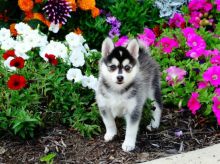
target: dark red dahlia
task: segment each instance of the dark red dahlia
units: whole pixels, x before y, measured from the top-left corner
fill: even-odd
[[[61,23],[61,24],[65,24],[67,22],[67,18],[70,17],[70,13],[72,10],[70,5],[68,4],[70,3],[65,0],[48,0],[46,3],[44,8],[43,9],[43,10],[47,16],[50,22],[52,22],[56,24]]]
[[[26,81],[25,77],[20,75],[14,74],[15,75],[11,75],[7,83],[9,89],[14,90],[19,90],[25,87],[26,83]]]
[[[48,59],[49,63],[50,63],[55,66],[58,64],[58,61],[56,57],[54,56],[56,55],[50,54],[45,54],[45,57]]]
[[[12,59],[10,63],[11,68],[13,66],[20,69],[24,67],[25,60],[21,57],[17,57],[13,59]]]
[[[7,58],[11,56],[11,57],[15,57],[15,51],[13,50],[10,50],[6,51],[3,55],[3,57],[6,61],[7,59]]]

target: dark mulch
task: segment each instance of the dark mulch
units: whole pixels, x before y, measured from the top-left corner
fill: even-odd
[[[204,119],[192,117],[189,112],[177,112],[165,110],[162,120],[161,126],[159,130],[152,132],[145,132],[145,130],[140,130],[137,140],[137,147],[132,153],[126,153],[122,151],[121,146],[124,137],[123,128],[119,130],[122,134],[118,136],[110,143],[104,143],[103,138],[104,132],[92,139],[83,138],[80,134],[71,129],[68,129],[62,126],[59,126],[47,128],[43,134],[33,140],[23,141],[6,135],[0,138],[0,163],[40,163],[40,158],[46,154],[52,152],[56,152],[55,162],[60,164],[65,163],[120,163],[137,163],[152,160],[157,158],[164,157],[201,148],[218,143],[220,143],[220,133],[217,127],[210,126]],[[183,134],[181,137],[177,137],[174,132],[178,130],[182,130]]]

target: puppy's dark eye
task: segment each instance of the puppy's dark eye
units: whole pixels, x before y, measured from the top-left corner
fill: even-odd
[[[131,66],[127,65],[124,67],[125,71],[129,72],[130,70],[131,72]]]
[[[112,65],[110,67],[109,65],[109,69],[112,71],[115,71],[117,69],[116,65]]]

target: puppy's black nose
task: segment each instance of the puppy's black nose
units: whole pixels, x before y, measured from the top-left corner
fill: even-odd
[[[118,82],[122,82],[123,80],[123,76],[120,75],[118,76],[117,77]]]

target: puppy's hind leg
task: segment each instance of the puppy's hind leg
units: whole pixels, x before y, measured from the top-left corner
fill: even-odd
[[[114,118],[112,114],[108,108],[100,108],[100,112],[102,117],[102,119],[106,128],[106,132],[104,136],[105,141],[107,142],[112,140],[117,133],[116,123],[115,122]]]
[[[156,82],[151,90],[149,97],[150,99],[154,101],[153,104],[155,108],[156,109],[151,112],[153,112],[152,115],[153,113],[153,118],[150,123],[147,127],[147,129],[151,131],[153,127],[153,129],[154,129],[159,127],[160,123],[161,116],[162,112],[163,105],[162,104],[162,99],[161,92],[159,84],[159,82]]]

